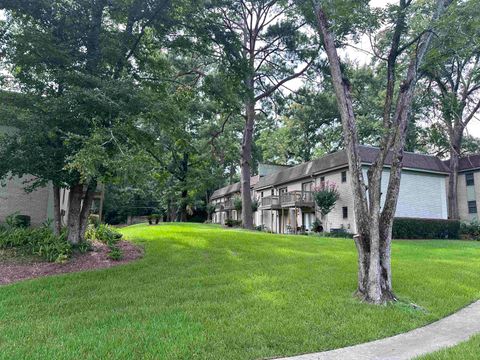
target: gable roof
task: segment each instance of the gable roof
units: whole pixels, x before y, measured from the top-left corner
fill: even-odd
[[[449,173],[449,169],[442,160],[435,156],[410,152],[404,152],[403,163],[403,169],[412,169],[430,172]],[[376,158],[379,152],[379,148],[366,146],[360,146],[360,154],[362,162],[368,164],[372,164]],[[392,164],[392,153],[390,152],[387,156],[385,164],[388,166]]]
[[[231,195],[236,193],[240,193],[241,189],[240,185],[240,181],[236,183],[232,184],[217,190],[212,194],[211,199],[212,200]],[[251,177],[250,181],[251,183],[251,187],[253,188],[258,182],[260,178],[260,176],[256,175],[258,176]]]
[[[459,158],[459,170],[460,172],[477,169],[480,169],[480,154],[474,154],[476,155],[471,155]],[[448,167],[450,160],[446,160],[445,162]]]
[[[317,174],[326,172],[333,169],[348,167],[348,159],[345,149],[337,152],[325,155],[321,158],[295,166],[261,178],[255,187],[257,189],[279,185],[311,177]],[[403,167],[406,169],[410,169],[422,171],[442,173],[448,173],[448,168],[438,157],[427,155],[408,152],[404,152]],[[366,146],[361,145],[358,150],[363,164],[372,164],[379,152],[379,148]],[[392,152],[387,157],[385,165],[389,166],[392,162]]]

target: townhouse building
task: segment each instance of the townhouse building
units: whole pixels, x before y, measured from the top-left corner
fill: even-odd
[[[316,219],[320,220],[324,231],[344,231],[355,233],[355,215],[353,209],[353,192],[350,184],[347,154],[342,150],[302,164],[266,174],[259,174],[252,182],[252,196],[259,204],[258,209],[254,214],[254,223],[274,233],[294,233],[312,230],[312,225]],[[404,156],[404,166],[402,174],[396,217],[435,219],[448,219],[447,200],[447,190],[449,170],[447,163],[435,156],[406,152]],[[480,193],[480,166],[473,170],[471,164],[480,164],[480,156],[462,160],[462,176],[469,179],[461,190],[459,184],[459,201],[464,203],[461,212],[462,220],[472,219]],[[316,207],[313,190],[323,182],[336,183],[340,196],[333,210],[323,218]],[[379,149],[374,147],[360,146],[359,150],[365,178],[369,167],[377,157]],[[230,214],[224,213],[219,216],[222,203],[226,202],[225,197],[214,196],[219,209],[213,218],[216,223],[223,224]],[[239,196],[240,184],[235,184],[225,188],[217,190],[216,195],[228,193],[230,197]],[[388,156],[382,179],[382,189],[384,194],[388,185],[391,156]],[[473,182],[478,188],[472,185],[472,173],[474,178]]]

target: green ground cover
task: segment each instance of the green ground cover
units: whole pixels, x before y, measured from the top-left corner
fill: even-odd
[[[49,358],[56,359],[144,358],[149,359],[254,359],[326,350],[360,343],[404,332],[441,318],[480,298],[480,242],[446,241],[396,241],[393,245],[393,280],[395,291],[402,301],[394,305],[378,307],[360,303],[352,297],[356,278],[356,252],[352,240],[313,237],[276,235],[238,230],[225,230],[214,225],[166,224],[157,226],[139,225],[121,229],[126,238],[145,246],[146,256],[137,262],[109,269],[43,278],[0,287],[0,358],[11,359]],[[422,308],[416,309],[407,304],[414,302]]]

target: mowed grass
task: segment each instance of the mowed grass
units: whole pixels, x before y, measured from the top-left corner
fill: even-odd
[[[126,238],[145,246],[147,256],[137,262],[110,269],[51,277],[0,287],[0,358],[5,359],[114,359],[256,359],[332,349],[385,337],[409,330],[439,319],[480,298],[480,243],[456,241],[398,241],[393,244],[393,280],[395,291],[402,300],[399,304],[378,307],[360,303],[352,297],[356,284],[356,252],[352,240],[276,235],[238,230],[225,230],[213,225],[166,224],[157,226],[140,225],[122,229]],[[409,305],[411,301],[425,310],[417,310]]]
[[[469,359],[476,360],[480,358],[480,335],[478,335],[473,337],[469,340],[451,348],[445,349],[426,356],[420,357],[416,360],[471,360]]]

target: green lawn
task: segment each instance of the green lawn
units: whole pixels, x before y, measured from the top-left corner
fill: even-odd
[[[353,242],[349,240],[294,236],[283,236],[237,230],[224,230],[216,226],[183,224],[182,225],[134,226],[122,230],[126,237],[146,246],[146,258],[132,264],[104,270],[51,277],[0,287],[0,358],[11,359],[47,358],[54,359],[80,358],[87,359],[117,358],[176,359],[254,359],[331,349],[385,337],[412,329],[443,317],[480,298],[480,242],[442,241],[400,241],[393,244],[394,289],[405,302],[414,302],[426,310],[415,310],[404,303],[382,307],[377,307],[359,303],[352,297],[356,278],[356,255]]]
[[[475,360],[480,358],[480,334],[471,338],[470,340],[448,349],[439,351],[429,355],[422,357],[420,357],[416,360],[454,360],[475,359]]]

